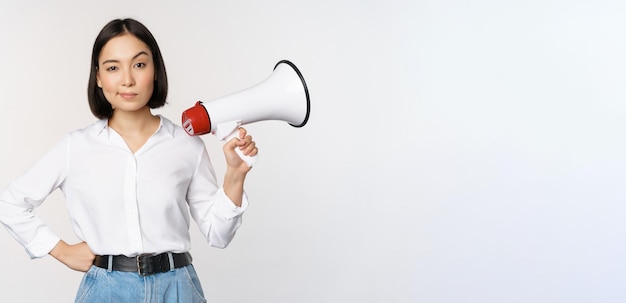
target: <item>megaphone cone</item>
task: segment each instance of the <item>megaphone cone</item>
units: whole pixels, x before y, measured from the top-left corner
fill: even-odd
[[[310,98],[307,85],[299,69],[291,62],[287,60],[282,60],[275,65],[273,73],[263,81],[252,87],[205,103],[198,101],[195,106],[184,111],[182,115],[182,126],[188,134],[193,136],[211,133],[221,140],[225,141],[235,136],[235,132],[239,126],[265,120],[277,120],[284,121],[295,127],[302,127],[308,122],[310,111]],[[251,166],[257,158],[244,156],[236,149],[241,157]]]

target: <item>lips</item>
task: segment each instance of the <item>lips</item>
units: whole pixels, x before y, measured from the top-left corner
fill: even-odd
[[[137,96],[137,94],[135,93],[118,93],[119,96],[125,99],[131,99]]]

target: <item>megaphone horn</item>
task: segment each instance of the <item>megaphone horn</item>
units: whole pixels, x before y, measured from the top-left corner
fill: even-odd
[[[287,60],[282,60],[275,65],[273,73],[263,81],[252,87],[205,103],[199,101],[192,107],[182,112],[182,126],[188,134],[194,136],[212,133],[220,140],[225,141],[237,136],[237,130],[239,126],[255,122],[267,120],[278,120],[287,122],[294,127],[302,127],[308,122],[310,111],[310,98],[307,85],[299,69],[291,62]],[[245,162],[249,165],[253,165],[257,157],[244,156],[239,149],[235,149]]]

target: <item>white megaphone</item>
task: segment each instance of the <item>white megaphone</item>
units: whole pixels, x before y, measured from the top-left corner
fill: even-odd
[[[302,127],[307,123],[310,111],[310,101],[308,89],[302,74],[294,64],[287,60],[282,60],[275,65],[273,73],[263,81],[252,87],[205,103],[198,101],[194,107],[188,109],[182,113],[182,126],[188,134],[193,136],[213,133],[219,140],[226,141],[238,136],[238,128],[242,125],[265,120],[279,120],[284,121],[295,127]],[[245,156],[238,148],[234,150],[250,167],[256,162],[258,154],[253,157]]]

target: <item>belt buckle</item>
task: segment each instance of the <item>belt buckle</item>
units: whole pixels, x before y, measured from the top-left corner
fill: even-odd
[[[152,254],[141,254],[136,256],[137,270],[137,271],[140,276],[148,276],[153,274],[152,269],[152,265],[149,258],[145,257],[150,257],[154,255]],[[148,261],[147,263],[145,262],[146,258]],[[146,268],[143,267],[145,266]]]

